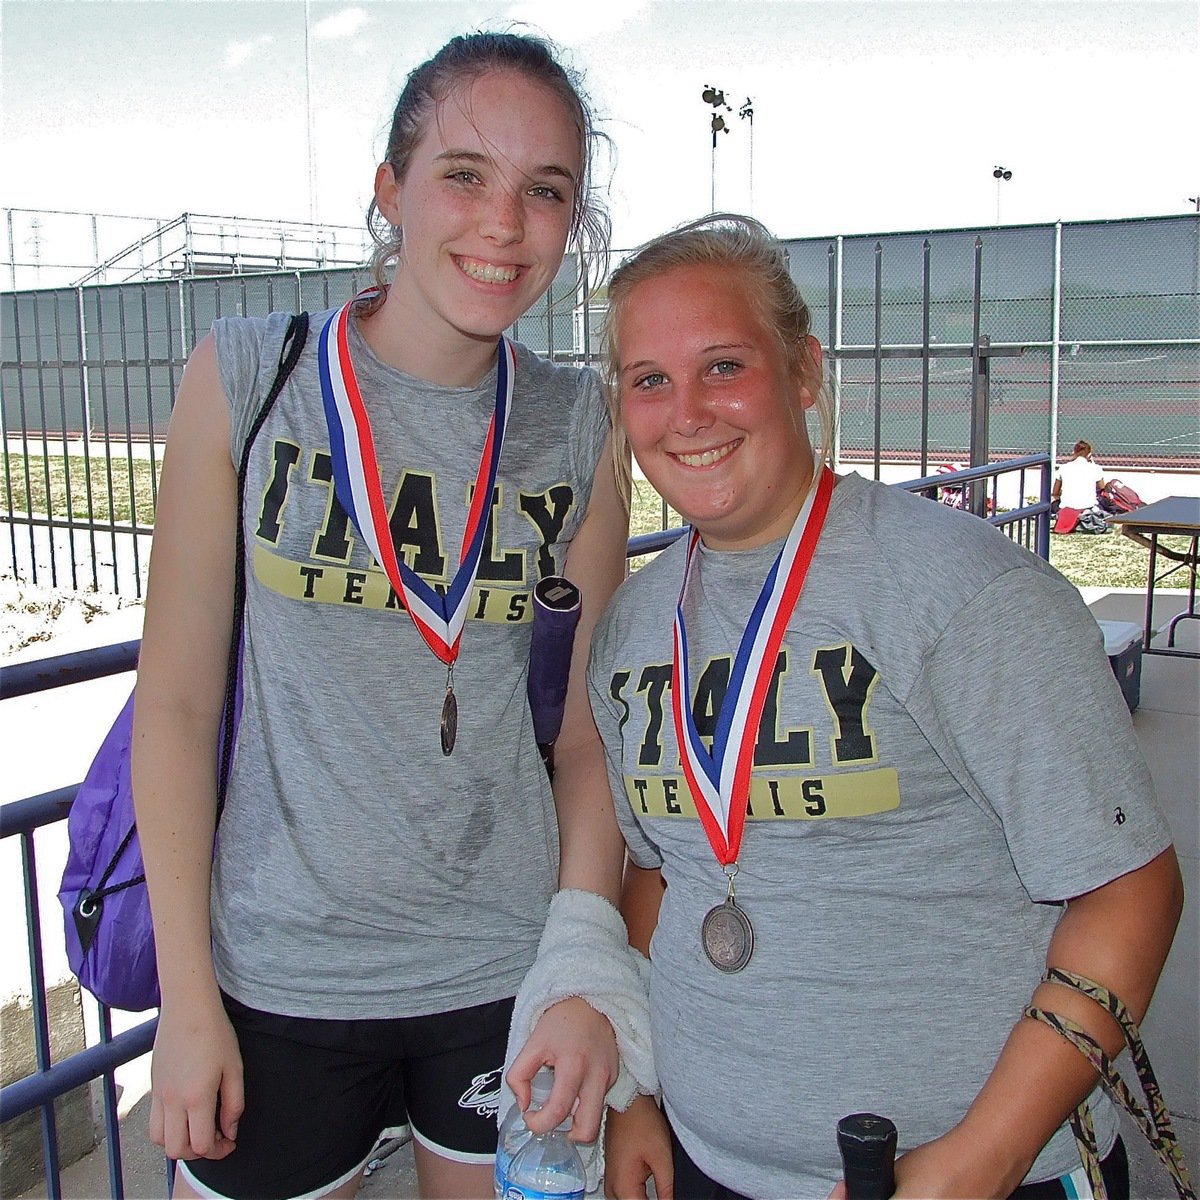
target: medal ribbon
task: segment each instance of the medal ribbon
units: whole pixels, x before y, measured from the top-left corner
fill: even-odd
[[[736,861],[742,840],[758,726],[786,627],[797,602],[825,520],[834,481],[833,471],[823,468],[816,488],[811,490],[765,580],[739,644],[728,685],[718,716],[710,754],[698,734],[692,712],[683,606],[700,532],[691,533],[674,626],[672,709],[681,764],[705,832],[722,867]]]
[[[350,310],[359,297],[354,298],[329,318],[318,340],[318,359],[322,394],[329,434],[335,494],[401,599],[426,644],[442,662],[452,666],[457,657],[466,613],[483,548],[485,531],[512,401],[515,376],[515,355],[510,343],[501,335],[499,345],[495,406],[486,435],[463,536],[459,567],[444,597],[422,579],[397,555],[388,520],[370,423],[349,351],[348,332]]]

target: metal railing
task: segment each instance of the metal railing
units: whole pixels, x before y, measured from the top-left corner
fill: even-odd
[[[1001,463],[958,470],[951,474],[939,473],[892,485],[976,513],[1027,549],[1047,561],[1050,557],[1050,490],[1052,465],[1048,454],[1022,456]],[[652,554],[666,548],[686,532],[689,527],[684,525],[632,537],[627,546],[627,559]],[[1002,487],[1007,476],[1012,476],[1009,489],[1014,485],[1022,503],[1007,509],[1000,504]],[[1031,477],[1036,479],[1036,491],[1031,495],[1028,489]]]
[[[0,806],[0,839],[20,837],[31,986],[31,1006],[37,1073],[0,1088],[0,1125],[36,1109],[40,1110],[43,1160],[47,1195],[51,1200],[59,1200],[63,1194],[54,1099],[100,1078],[110,1192],[114,1200],[124,1200],[124,1184],[115,1070],[146,1053],[152,1047],[157,1017],[113,1037],[111,1009],[98,1003],[99,1042],[56,1063],[52,1060],[34,832],[66,819],[78,788],[76,784]],[[0,672],[0,701],[129,671],[136,667],[139,642],[134,641],[6,667]],[[172,1176],[167,1164],[168,1188]]]

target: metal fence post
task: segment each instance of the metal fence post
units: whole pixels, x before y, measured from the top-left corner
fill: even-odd
[[[928,474],[929,415],[931,312],[931,243],[927,237],[923,242],[922,269],[922,301],[921,422],[920,473],[923,477]]]
[[[829,433],[831,443],[825,450],[832,462],[837,463],[840,442],[839,427],[839,412],[840,398],[838,384],[840,377],[840,365],[837,352],[837,254],[835,242],[830,242],[827,247],[827,305],[828,329],[826,351],[828,357],[830,414],[831,425]]]
[[[109,535],[112,558],[113,592],[120,595],[119,570],[119,555],[115,517],[115,501],[111,451],[112,427],[108,383],[108,352],[105,344],[104,293],[99,287],[95,292],[97,321],[96,326],[99,354],[101,420],[103,427],[104,461],[107,504],[107,528]]]
[[[92,421],[87,359],[85,308],[82,284],[75,287],[79,347],[79,362],[83,433],[82,443],[84,463],[85,493],[87,508],[87,524],[92,574],[92,585],[94,590],[99,590],[94,503],[91,473],[90,447],[92,435]]]
[[[51,474],[45,379],[46,357],[42,350],[40,311],[43,292],[32,292],[33,335],[37,378],[37,385],[41,438],[42,464],[46,495],[47,540],[50,563],[51,586],[58,587],[58,570],[54,520],[54,491]],[[29,511],[32,518],[32,504]],[[65,453],[65,438],[64,434],[64,457]]]
[[[52,1064],[49,1024],[46,1002],[46,984],[40,933],[41,923],[34,840],[31,831],[20,835],[27,926],[29,934],[28,946],[32,999],[32,1017],[36,1057],[39,1072],[46,1072]],[[60,1200],[62,1193],[59,1167],[57,1125],[53,1104],[41,1108],[41,1126],[46,1183],[50,1200]]]
[[[1054,223],[1054,257],[1052,283],[1052,316],[1050,380],[1049,446],[1048,451],[1052,463],[1057,460],[1059,400],[1059,382],[1061,347],[1061,320],[1062,294],[1061,283],[1062,261],[1062,221]]]
[[[882,401],[882,244],[877,240],[874,251],[874,412],[874,479],[878,481],[881,477]]]
[[[61,429],[67,528],[72,587],[76,591],[79,587],[75,532],[73,486],[72,482],[68,432],[69,425],[66,406],[66,391],[63,358],[61,307],[64,294],[62,290],[56,289],[53,293],[55,350],[60,429]]]
[[[38,584],[38,568],[33,509],[32,476],[30,462],[29,428],[23,367],[20,348],[22,344],[19,297],[14,296],[12,332],[17,351],[17,391],[20,426],[22,464],[25,488],[26,510],[29,516],[28,533],[32,582]]]
[[[9,449],[9,431],[6,407],[0,402],[0,452],[3,456],[8,533],[13,563],[17,563],[16,523],[13,519],[14,513],[14,503],[12,461]]]
[[[11,288],[15,293],[17,287],[17,282],[15,252],[15,245],[12,208],[6,210]]]
[[[122,284],[117,289],[119,331],[122,365],[127,475],[135,584],[135,594],[139,599],[142,594],[139,538],[140,527],[135,472],[132,426],[133,419],[130,396],[129,375],[130,356],[128,345],[128,324],[126,318],[126,286]],[[115,495],[112,502],[112,517],[116,525]],[[148,348],[145,344],[145,331],[143,330],[144,356],[148,358]],[[112,448],[110,439],[109,452],[111,456]]]
[[[149,451],[151,502],[152,516],[157,507],[157,462],[156,435],[153,410],[154,402],[150,321],[148,299],[149,284],[143,281],[140,286],[140,297],[143,332],[145,392],[146,400],[147,435]]]
[[[982,236],[977,236],[975,240],[971,362],[972,366],[971,385],[971,409],[969,466],[986,466],[988,459],[987,425],[989,417],[989,383],[987,359],[984,352],[991,339],[981,334],[982,304]],[[980,487],[970,485],[968,489],[969,507],[977,515],[984,515],[985,498]]]

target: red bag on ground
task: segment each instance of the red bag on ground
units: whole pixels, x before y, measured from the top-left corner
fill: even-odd
[[[1145,504],[1136,491],[1118,479],[1111,479],[1100,491],[1098,497],[1099,506],[1107,512],[1114,514],[1123,514],[1136,510]]]
[[[1078,523],[1081,511],[1073,508],[1060,507],[1057,516],[1052,532],[1056,534],[1068,534],[1074,531]]]

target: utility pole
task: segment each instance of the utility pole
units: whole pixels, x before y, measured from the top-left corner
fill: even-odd
[[[304,0],[305,91],[307,157],[308,169],[309,213],[310,222],[315,224],[317,220],[317,204],[316,171],[314,154],[313,111],[311,80],[310,0]]]
[[[753,123],[754,113],[752,100],[749,96],[739,110],[738,117],[749,121],[749,206],[750,216],[754,215],[754,152]]]
[[[1011,180],[1013,172],[1002,166],[996,166],[993,171],[993,176],[996,181],[996,226],[999,227],[1001,223],[1001,193],[1002,183],[1006,181]]]

